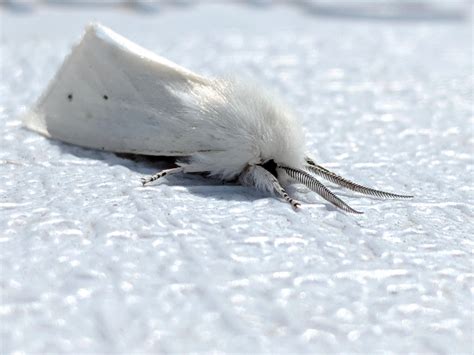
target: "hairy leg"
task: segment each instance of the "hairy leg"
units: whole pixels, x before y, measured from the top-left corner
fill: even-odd
[[[143,186],[158,179],[167,175],[175,174],[178,173],[183,172],[184,169],[181,167],[176,167],[178,168],[174,168],[163,170],[151,176],[145,178],[141,178],[141,181]]]
[[[296,209],[300,207],[301,203],[291,198],[279,182],[277,178],[264,168],[261,166],[253,166],[248,168],[245,172],[240,175],[239,180],[243,185],[252,186],[256,188],[261,191],[271,192],[275,193],[284,199],[289,203]]]

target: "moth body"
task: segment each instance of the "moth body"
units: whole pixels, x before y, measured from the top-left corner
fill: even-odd
[[[27,127],[49,137],[81,146],[115,152],[177,157],[177,168],[166,170],[143,180],[144,185],[168,174],[201,172],[226,180],[237,179],[243,184],[278,195],[296,207],[300,204],[288,196],[282,185],[283,180],[302,183],[338,207],[348,212],[356,212],[333,194],[316,179],[315,174],[353,190],[382,197],[410,197],[375,190],[355,184],[321,167],[305,154],[304,136],[301,127],[295,117],[281,102],[253,84],[227,78],[221,79],[207,78],[194,73],[137,45],[102,25],[88,25],[83,38],[72,50],[38,102],[23,118]]]

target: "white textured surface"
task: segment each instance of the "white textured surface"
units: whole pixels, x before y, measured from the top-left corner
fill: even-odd
[[[473,238],[472,23],[468,21],[355,21],[304,15],[301,9],[207,6],[181,8],[149,16],[80,10],[74,14],[63,8],[24,14],[1,12],[0,148],[1,352],[137,352],[141,351],[182,352],[219,350],[229,352],[305,352],[472,353],[473,312]],[[366,185],[417,195],[413,201],[382,201],[332,189],[365,215],[346,215],[321,202],[316,196],[293,191],[309,203],[297,214],[286,203],[239,186],[225,185],[196,176],[176,176],[148,188],[140,187],[139,178],[167,165],[162,161],[133,160],[53,142],[23,129],[17,117],[39,95],[87,21],[94,18],[177,63],[204,74],[241,73],[252,76],[280,93],[299,115],[307,132],[308,150],[329,167]]]

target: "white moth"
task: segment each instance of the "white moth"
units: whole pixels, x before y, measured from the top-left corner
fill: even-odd
[[[389,198],[407,198],[412,197],[371,189],[351,182],[320,166],[304,153],[304,139],[301,127],[291,113],[276,100],[250,84],[231,80],[205,78],[175,64],[133,43],[104,26],[94,24],[88,26],[80,42],[73,48],[57,74],[32,110],[25,115],[24,122],[27,127],[48,137],[85,147],[115,152],[177,157],[175,168],[164,170],[141,181],[144,185],[167,175],[179,173],[205,173],[223,180],[238,180],[241,184],[253,186],[260,190],[275,193],[296,208],[301,204],[290,197],[281,184],[285,181],[302,183],[325,199],[346,212],[359,213],[336,196],[315,178],[315,174],[339,185],[364,194]]]

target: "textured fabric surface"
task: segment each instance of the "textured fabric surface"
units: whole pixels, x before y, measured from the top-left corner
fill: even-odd
[[[364,353],[472,353],[473,238],[472,23],[469,19],[419,20],[353,19],[317,15],[309,7],[204,5],[178,7],[148,15],[116,10],[49,8],[19,13],[0,9],[1,34],[0,127],[0,197],[1,297],[0,314],[1,352],[223,352]],[[345,215],[298,185],[289,190],[304,203],[297,214],[286,203],[247,188],[194,176],[172,176],[144,189],[139,179],[169,165],[169,161],[127,157],[84,149],[49,140],[23,128],[18,117],[39,96],[88,21],[97,19],[125,36],[190,69],[206,75],[249,76],[278,93],[297,114],[306,132],[308,150],[321,164],[362,184],[395,192],[415,194],[412,201],[378,200],[335,188],[331,189],[364,215]]]

